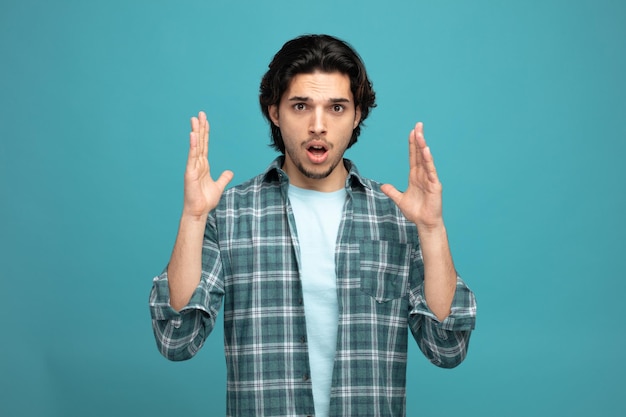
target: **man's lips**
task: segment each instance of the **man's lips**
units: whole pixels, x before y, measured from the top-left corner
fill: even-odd
[[[325,147],[317,145],[315,145],[307,148],[307,151],[316,154],[321,154],[326,152],[327,150]]]
[[[329,147],[326,143],[319,141],[312,141],[307,143],[305,147],[306,149],[307,155],[310,161],[317,164],[322,163],[325,161],[328,155],[328,151]]]

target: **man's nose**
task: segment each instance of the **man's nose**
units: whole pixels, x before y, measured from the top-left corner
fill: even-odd
[[[324,110],[320,108],[316,108],[311,117],[309,129],[311,133],[318,135],[321,134],[326,133],[327,128],[326,123],[326,118],[324,112]]]

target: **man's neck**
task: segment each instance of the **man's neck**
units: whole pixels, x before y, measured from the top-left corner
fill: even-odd
[[[288,176],[290,183],[300,188],[316,191],[325,192],[332,192],[337,191],[345,187],[345,183],[348,173],[343,159],[329,175],[323,178],[311,178],[303,173],[294,165],[286,159],[282,168]]]

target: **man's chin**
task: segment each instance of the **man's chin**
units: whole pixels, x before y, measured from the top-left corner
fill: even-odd
[[[334,167],[329,168],[331,169],[324,170],[322,169],[314,171],[312,170],[307,170],[306,168],[302,167],[298,167],[299,170],[301,174],[307,178],[315,180],[319,180],[327,178],[333,171]]]

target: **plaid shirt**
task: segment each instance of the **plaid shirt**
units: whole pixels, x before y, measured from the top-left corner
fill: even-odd
[[[217,208],[210,213],[205,231],[201,281],[187,306],[177,313],[170,305],[166,270],[154,280],[149,303],[158,350],[169,360],[186,360],[196,354],[213,328],[220,308],[224,301],[224,339],[227,364],[227,416],[306,416],[314,414],[302,289],[299,277],[300,252],[294,217],[287,197],[288,181],[279,156],[266,172],[224,193]],[[439,367],[455,367],[465,358],[471,331],[474,327],[476,310],[475,297],[459,277],[450,315],[441,323],[427,307],[423,292],[423,265],[416,226],[405,219],[393,202],[380,191],[379,184],[361,177],[353,164],[345,159],[349,173],[346,183],[347,197],[336,243],[336,271],[339,317],[336,352],[331,391],[330,416],[404,416],[408,328],[427,359]]]

